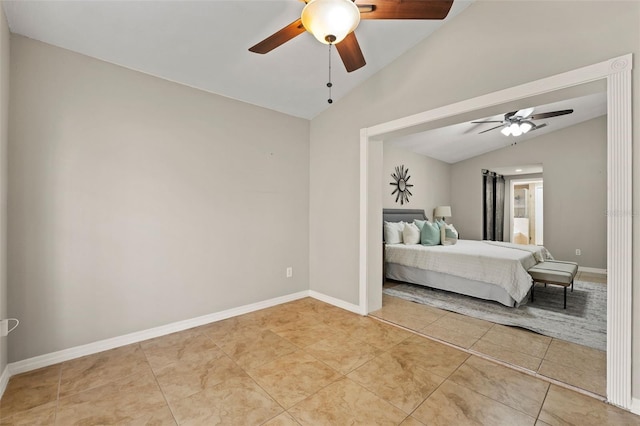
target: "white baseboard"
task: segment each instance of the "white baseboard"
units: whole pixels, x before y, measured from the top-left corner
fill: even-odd
[[[8,364],[0,377],[0,398],[11,376],[49,366],[80,357],[89,355],[173,333],[263,309],[306,297],[311,297],[357,314],[362,314],[359,306],[310,290],[306,290],[235,308],[161,326],[95,342],[70,348],[55,352],[34,357]]]
[[[361,307],[358,305],[352,304],[336,298],[317,292],[313,290],[309,290],[309,296],[316,299],[330,304],[335,306],[349,311],[360,315],[364,315],[361,311]]]
[[[597,268],[585,267],[579,266],[578,269],[579,272],[593,273],[600,274],[607,274],[607,270],[605,269]]]
[[[108,339],[70,348],[55,352],[34,357],[8,364],[0,380],[4,380],[6,373],[7,379],[11,376],[88,355],[154,338],[236,316],[263,309],[310,296],[309,291],[303,291],[223,311],[165,325]]]
[[[8,384],[9,380],[11,376],[10,372],[9,365],[6,365],[1,375],[0,376],[0,399],[1,399]]]
[[[640,398],[632,398],[632,401],[630,411],[635,414],[640,416]]]

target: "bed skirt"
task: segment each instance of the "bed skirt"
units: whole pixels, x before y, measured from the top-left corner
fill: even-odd
[[[495,301],[510,307],[516,307],[527,302],[528,294],[520,301],[514,300],[504,289],[497,285],[468,279],[438,272],[425,270],[393,263],[386,263],[386,278],[430,287],[462,294],[482,299]]]

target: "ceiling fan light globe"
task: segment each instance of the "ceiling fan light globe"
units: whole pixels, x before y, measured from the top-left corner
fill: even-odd
[[[522,133],[526,133],[532,129],[533,128],[533,124],[529,122],[524,122],[520,124],[520,129]]]
[[[302,23],[306,30],[313,34],[316,39],[322,43],[327,44],[335,44],[341,41],[358,26],[360,19],[360,13],[355,3],[350,0],[311,0],[303,9],[301,16]]]
[[[516,126],[515,129],[512,129],[512,135],[515,137],[522,135],[522,131],[519,126]]]
[[[509,127],[503,127],[505,128],[501,129],[501,133],[505,136],[510,136],[511,134],[511,128]]]

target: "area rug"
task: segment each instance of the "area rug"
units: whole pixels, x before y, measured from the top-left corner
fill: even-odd
[[[582,281],[575,281],[573,293],[567,288],[567,310],[563,309],[563,288],[559,286],[535,284],[535,302],[529,302],[517,308],[511,308],[498,303],[412,284],[401,284],[383,290],[385,294],[446,310],[505,325],[521,327],[541,334],[601,350],[606,350],[606,312],[607,300],[606,285]]]

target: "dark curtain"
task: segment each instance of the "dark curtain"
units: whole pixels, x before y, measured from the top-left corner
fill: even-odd
[[[495,241],[503,241],[505,183],[504,177],[488,170],[483,170],[483,239]]]

